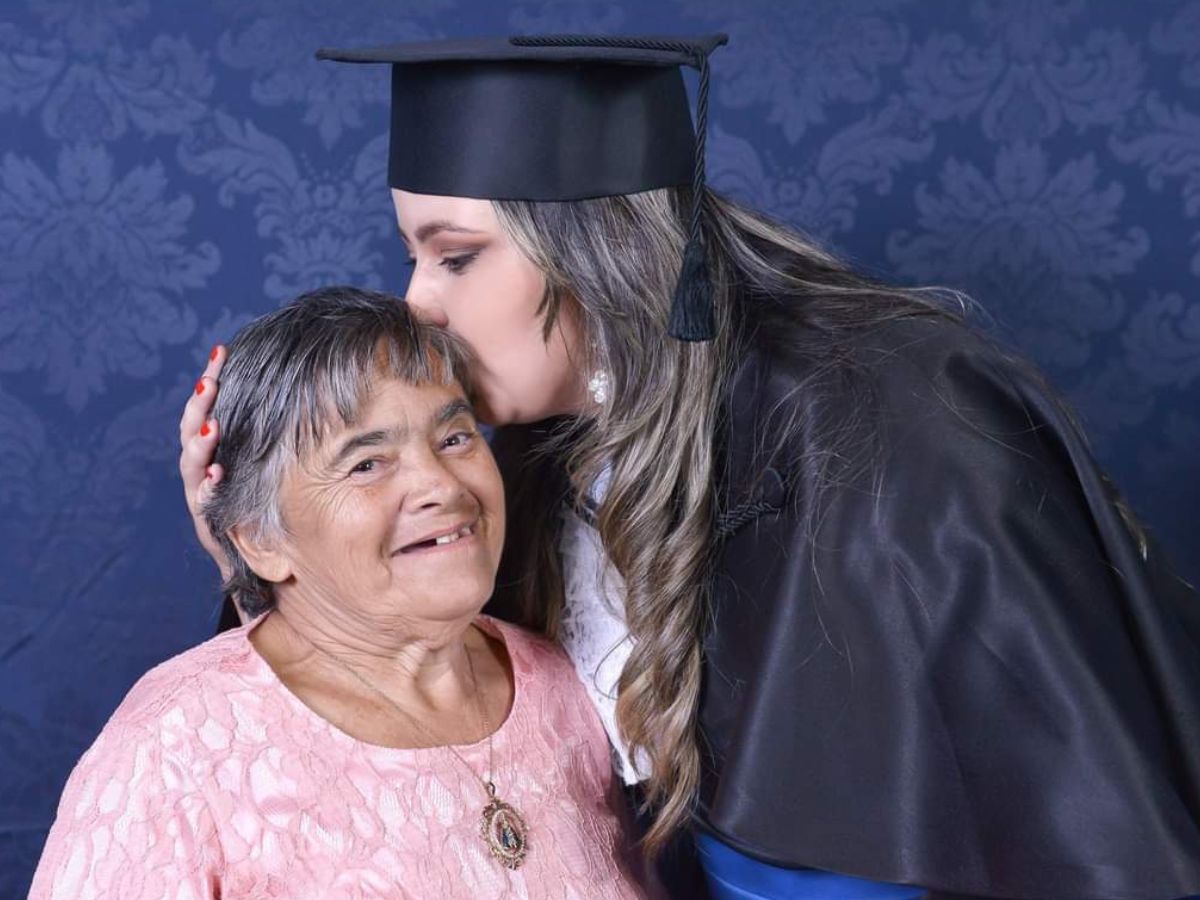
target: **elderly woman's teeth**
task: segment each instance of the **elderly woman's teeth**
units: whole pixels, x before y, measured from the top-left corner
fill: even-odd
[[[445,545],[456,541],[463,537],[468,536],[473,533],[472,526],[466,526],[453,533],[439,537],[435,541],[435,545]]]

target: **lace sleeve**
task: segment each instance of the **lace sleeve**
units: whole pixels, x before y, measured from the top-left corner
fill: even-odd
[[[202,795],[192,784],[186,769],[166,752],[162,735],[154,728],[133,729],[108,726],[81,759],[69,779],[33,881],[30,900],[89,897],[141,900],[218,898],[221,854],[214,820]]]

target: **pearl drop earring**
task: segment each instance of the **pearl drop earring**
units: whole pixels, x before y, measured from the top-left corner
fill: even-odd
[[[610,381],[609,373],[601,369],[594,372],[587,385],[588,390],[595,403],[601,405],[605,404],[608,400]]]

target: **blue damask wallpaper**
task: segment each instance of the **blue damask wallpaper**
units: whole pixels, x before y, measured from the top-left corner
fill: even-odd
[[[710,182],[796,224],[878,275],[969,290],[1001,333],[1033,356],[1078,407],[1100,457],[1184,573],[1200,578],[1200,541],[1193,519],[1200,500],[1200,0],[544,0],[504,4],[490,0],[218,0],[186,4],[125,0],[4,0],[0,25],[0,897],[24,893],[66,774],[133,681],[148,667],[212,634],[218,601],[215,572],[193,540],[175,471],[178,414],[209,348],[249,317],[319,283],[351,282],[403,292],[405,271],[385,186],[385,72],[315,62],[316,46],[488,33],[728,31],[732,42],[714,57]]]

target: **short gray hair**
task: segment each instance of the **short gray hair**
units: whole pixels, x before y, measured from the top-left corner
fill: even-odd
[[[220,431],[214,462],[223,467],[223,477],[203,509],[209,527],[233,567],[224,587],[252,617],[275,606],[274,586],[254,573],[229,536],[234,527],[249,528],[252,536],[259,539],[284,533],[277,497],[288,466],[318,446],[330,424],[354,422],[372,380],[382,374],[411,384],[460,382],[467,389],[468,350],[445,330],[417,321],[403,300],[391,295],[338,285],[307,293],[246,325],[230,344],[213,413]]]

